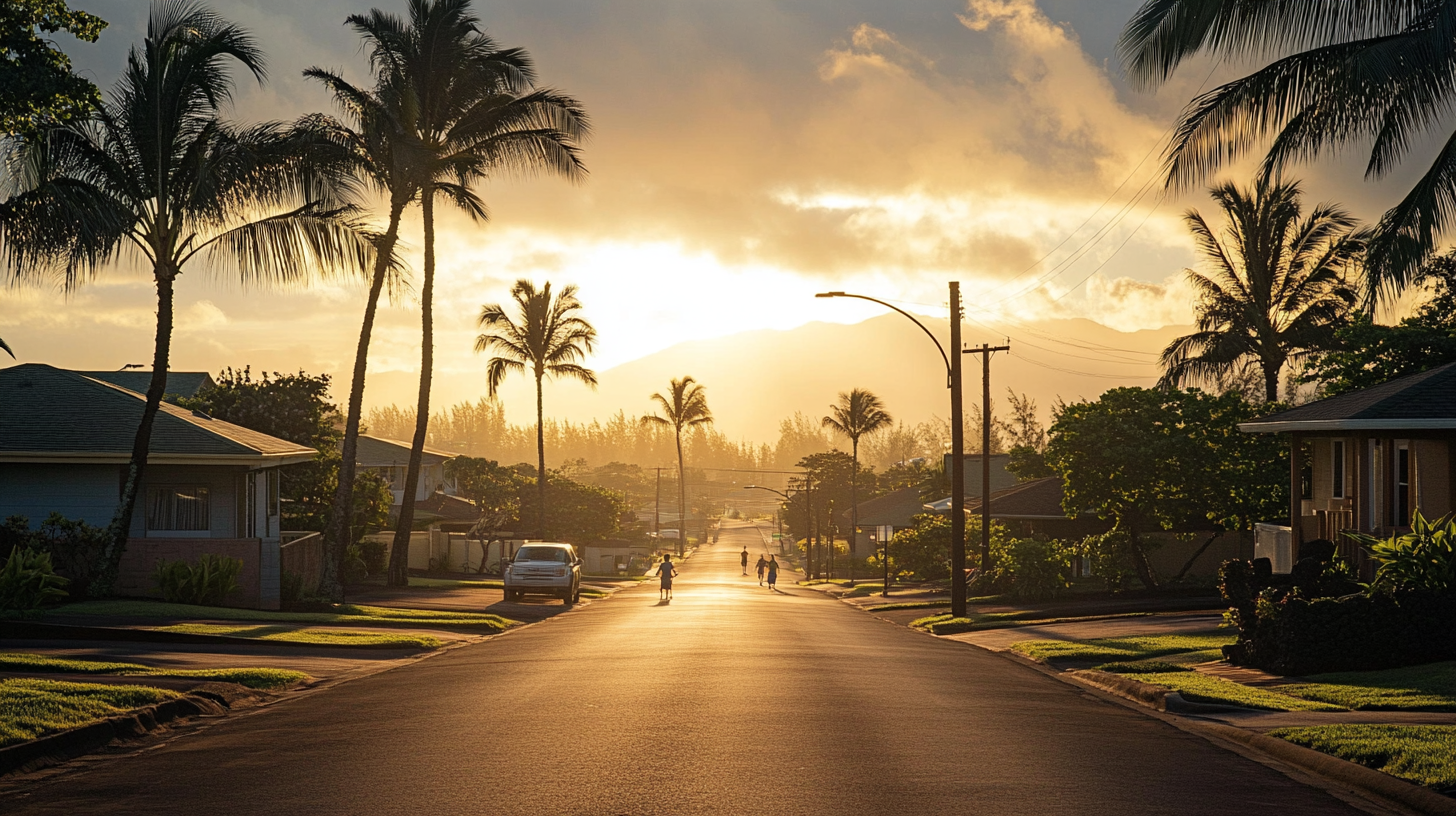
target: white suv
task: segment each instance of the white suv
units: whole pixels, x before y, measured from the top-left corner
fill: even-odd
[[[579,602],[581,561],[572,545],[563,543],[536,543],[524,544],[517,551],[503,574],[506,601],[520,601],[528,594],[544,594],[559,598],[569,605]]]

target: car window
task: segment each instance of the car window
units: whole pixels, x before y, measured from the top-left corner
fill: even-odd
[[[517,551],[515,561],[544,561],[565,563],[570,560],[565,549],[553,547],[538,547],[526,546]]]

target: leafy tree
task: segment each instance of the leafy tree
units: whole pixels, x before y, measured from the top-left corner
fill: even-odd
[[[679,379],[671,379],[668,397],[656,392],[649,398],[658,404],[664,416],[653,414],[642,417],[642,423],[671,427],[675,436],[678,464],[678,480],[680,519],[677,555],[682,556],[685,542],[688,507],[686,502],[685,469],[682,441],[682,436],[685,429],[703,426],[713,422],[712,413],[708,406],[705,389],[689,375]]]
[[[1011,408],[1011,418],[998,422],[1009,450],[1021,447],[1039,452],[1044,450],[1046,445],[1046,431],[1040,420],[1036,402],[1025,394],[1018,395],[1008,387],[1008,401]]]
[[[1019,481],[1028,481],[1052,476],[1056,474],[1047,462],[1045,452],[1030,446],[1022,445],[1011,448],[1008,453],[1007,471],[1016,476]]]
[[[586,176],[577,148],[589,131],[583,108],[572,98],[538,86],[531,59],[522,48],[503,49],[481,29],[479,20],[471,11],[471,0],[408,0],[408,21],[377,10],[348,18],[351,25],[364,32],[378,85],[401,100],[403,140],[412,154],[411,163],[419,172],[424,258],[419,300],[421,304],[422,354],[415,428],[405,482],[413,485],[419,476],[430,414],[429,403],[433,371],[433,300],[435,265],[435,198],[439,196],[479,222],[487,219],[487,209],[474,188],[495,175],[548,172],[576,181]],[[407,586],[407,546],[413,519],[415,493],[406,490],[399,514],[389,575],[390,586]]]
[[[831,415],[823,417],[823,426],[838,434],[850,439],[852,447],[852,461],[850,491],[851,524],[849,534],[851,553],[853,552],[854,540],[858,527],[858,502],[859,444],[861,438],[882,431],[891,425],[893,419],[883,408],[883,404],[877,396],[867,390],[855,388],[848,392],[840,392],[839,402],[831,407]],[[853,581],[853,559],[851,559],[851,584]]]
[[[498,303],[483,308],[477,324],[485,331],[475,340],[475,352],[495,352],[487,364],[488,393],[494,398],[506,376],[513,372],[526,373],[529,365],[536,389],[537,474],[545,474],[543,383],[546,377],[563,377],[577,380],[593,388],[597,385],[596,374],[579,363],[593,350],[596,337],[595,327],[577,314],[582,307],[576,296],[577,287],[569,285],[554,295],[549,281],[539,291],[532,282],[523,279],[516,282],[511,291],[518,317],[513,320]],[[547,511],[546,480],[538,478],[536,508],[539,535],[547,537]]]
[[[72,73],[70,59],[42,34],[65,32],[85,42],[96,42],[107,23],[94,15],[69,9],[63,0],[8,0],[0,6],[0,94],[0,133],[11,135],[33,132],[44,125],[62,123],[84,117],[100,103],[100,93],[93,83]]]
[[[175,282],[200,255],[215,270],[247,283],[296,284],[315,274],[366,268],[374,247],[354,222],[347,199],[353,190],[310,127],[273,124],[239,127],[222,120],[220,110],[233,91],[226,65],[235,61],[262,81],[263,57],[249,33],[201,7],[188,3],[156,3],[142,49],[132,48],[127,67],[110,98],[84,118],[43,128],[12,143],[10,162],[25,171],[8,174],[3,227],[3,260],[17,280],[59,278],[66,289],[80,286],[123,253],[133,253],[150,265],[157,292],[157,329],[151,379],[111,531],[113,541],[94,593],[108,593],[124,550],[169,367]]]
[[[500,532],[510,529],[520,516],[520,493],[535,481],[526,479],[517,471],[500,465],[494,460],[471,457],[457,457],[445,462],[445,476],[455,483],[458,494],[474,503],[480,515],[470,533],[480,539],[484,550],[480,564],[480,572],[485,570],[490,544]]]
[[[255,380],[249,366],[241,370],[226,369],[215,379],[215,385],[191,397],[177,400],[180,407],[201,411],[215,418],[318,450],[315,461],[283,467],[280,474],[280,496],[285,499],[281,509],[286,529],[325,532],[335,510],[333,499],[341,467],[339,413],[328,397],[331,380],[330,375],[263,373]],[[375,472],[354,479],[346,544],[354,544],[365,534],[376,532],[387,524],[392,497],[387,480]]]
[[[1315,357],[1304,372],[1303,381],[1318,383],[1322,395],[1331,396],[1372,387],[1388,380],[1416,373],[1456,361],[1456,250],[1436,257],[1423,266],[1418,280],[1433,285],[1433,295],[1417,312],[1394,326],[1376,324],[1364,314],[1338,332],[1336,348]]]
[[[1273,175],[1290,164],[1369,144],[1367,179],[1385,178],[1427,134],[1446,138],[1428,169],[1400,202],[1385,213],[1372,240],[1366,303],[1407,284],[1414,269],[1452,222],[1451,197],[1456,191],[1456,143],[1445,114],[1456,99],[1456,85],[1448,80],[1456,52],[1456,38],[1450,37],[1450,7],[1445,3],[1211,2],[1207,0],[1146,0],[1125,28],[1118,44],[1131,79],[1147,88],[1161,85],[1187,60],[1203,53],[1218,63],[1256,63],[1265,67],[1204,94],[1186,106],[1166,155],[1165,168],[1169,186],[1186,188],[1267,145],[1262,172]]]
[[[1192,390],[1117,388],[1104,393],[1098,401],[1066,405],[1052,428],[1046,455],[1048,464],[1064,479],[1064,509],[1070,517],[1089,511],[1114,523],[1115,543],[1125,547],[1131,567],[1146,588],[1157,588],[1158,582],[1147,557],[1146,532],[1194,523],[1246,528],[1255,520],[1280,517],[1287,509],[1287,454],[1277,440],[1266,436],[1241,433],[1236,426],[1257,416],[1255,410],[1235,394],[1215,396]]]
[[[912,517],[912,526],[896,532],[889,544],[889,559],[892,576],[920,581],[943,580],[950,574],[951,523],[947,514],[925,513]],[[979,566],[980,552],[972,543],[980,540],[980,518],[968,518],[965,531],[967,552],[971,566]],[[993,553],[1004,553],[1009,537],[1007,529],[999,522],[993,521],[991,531]],[[995,563],[1005,565],[1010,563],[1002,558]],[[1008,566],[1000,566],[1001,573],[1008,573]]]
[[[1336,330],[1345,324],[1356,295],[1344,284],[1344,270],[1363,248],[1363,238],[1352,233],[1356,223],[1344,210],[1322,203],[1301,220],[1301,192],[1298,184],[1262,176],[1249,191],[1228,182],[1209,190],[1228,222],[1220,239],[1198,211],[1190,208],[1184,218],[1210,268],[1208,275],[1187,269],[1187,277],[1199,294],[1194,333],[1176,338],[1162,352],[1163,375],[1160,385],[1173,388],[1195,381],[1213,381],[1252,366],[1262,372],[1266,402],[1278,401],[1280,373],[1287,365],[1334,346]]]
[[[551,528],[555,538],[579,545],[600,541],[611,537],[619,531],[622,517],[629,509],[628,503],[620,493],[593,485],[581,483],[552,472],[548,474]],[[527,518],[537,515],[538,492],[530,484],[519,491],[520,513]]]

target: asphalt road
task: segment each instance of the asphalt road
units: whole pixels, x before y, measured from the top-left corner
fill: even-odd
[[[751,528],[732,529],[684,565],[672,604],[661,605],[651,584],[502,637],[231,720],[139,755],[106,761],[0,803],[5,814],[465,814],[578,816],[724,814],[1236,814],[1333,814],[1358,812],[1326,794],[1168,725],[1080,691],[996,655],[908,631],[786,582],[776,594],[739,575],[737,551],[760,540]]]

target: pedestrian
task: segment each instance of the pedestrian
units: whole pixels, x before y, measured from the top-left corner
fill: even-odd
[[[759,581],[759,585],[763,587],[765,574],[768,562],[765,559],[763,555],[760,555],[756,567],[757,574]]]
[[[747,568],[749,560],[749,555],[747,547],[745,545],[740,557],[742,569],[742,574],[746,576],[747,574]]]
[[[774,555],[770,555],[767,567],[767,578],[768,586],[771,591],[776,591],[776,583],[779,566]]]
[[[677,573],[675,567],[671,561],[671,554],[665,554],[662,561],[659,566],[657,573],[660,578],[660,600],[671,600],[672,594],[672,579]]]

